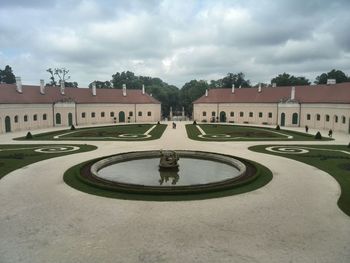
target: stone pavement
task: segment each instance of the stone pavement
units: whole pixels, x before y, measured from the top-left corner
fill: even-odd
[[[350,262],[350,217],[346,216],[336,205],[340,192],[338,183],[329,175],[308,165],[284,158],[248,151],[248,146],[260,144],[312,144],[313,142],[206,142],[188,140],[183,122],[177,122],[177,129],[172,129],[170,124],[161,138],[153,141],[133,142],[83,142],[99,146],[95,151],[60,157],[39,162],[15,171],[0,180],[0,262],[75,262],[93,263],[98,262],[280,262]],[[262,163],[273,172],[274,178],[268,185],[255,191],[239,195],[207,200],[174,202],[154,202],[119,200],[90,195],[71,188],[62,181],[62,174],[70,167],[85,160],[114,153],[152,149],[187,149],[209,151],[235,155]],[[328,144],[344,144],[349,142],[349,135],[334,133],[335,141],[321,143]],[[24,143],[17,141],[10,141],[12,137],[23,136],[25,132],[0,135],[0,143]],[[75,143],[70,140],[67,144]],[[42,143],[37,141],[30,143]]]

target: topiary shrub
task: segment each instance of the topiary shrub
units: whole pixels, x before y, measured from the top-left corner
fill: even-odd
[[[315,136],[315,139],[320,140],[322,139],[322,136],[320,132],[318,131]]]
[[[193,122],[193,125],[197,125],[197,123],[195,119]]]
[[[276,130],[280,130],[280,126],[278,124],[275,129]]]
[[[158,126],[160,123],[160,121],[158,121],[157,124]]]
[[[347,147],[350,148],[350,142]]]
[[[32,132],[28,132],[26,136],[26,139],[32,139],[33,137],[31,133]]]
[[[73,125],[72,124],[70,130],[76,130],[75,126]]]

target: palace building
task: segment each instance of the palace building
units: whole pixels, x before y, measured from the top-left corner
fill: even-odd
[[[306,125],[311,128],[322,129],[330,129],[350,133],[350,83],[344,83],[336,84],[329,82],[333,84],[287,87],[245,88],[220,89],[211,89],[206,91],[205,95],[193,102],[193,116],[194,120],[204,122],[226,122],[275,125],[294,127],[305,127]]]
[[[141,90],[131,89],[127,90],[125,84],[122,89],[96,89],[95,85],[91,89],[83,88],[66,88],[63,83],[60,87],[46,87],[42,79],[39,86],[22,85],[20,78],[16,78],[16,84],[0,84],[0,133],[60,126],[64,127],[94,124],[106,124],[120,122],[153,122],[160,121],[161,117],[161,106],[160,102],[145,92],[144,86]]]

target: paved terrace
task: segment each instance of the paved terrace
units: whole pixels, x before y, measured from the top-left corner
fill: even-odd
[[[335,141],[317,142],[206,142],[188,140],[183,122],[177,122],[177,129],[172,129],[170,124],[160,140],[139,142],[82,142],[99,146],[95,151],[60,157],[39,162],[15,171],[0,180],[0,262],[80,262],[89,263],[102,262],[106,263],[125,262],[289,262],[350,262],[350,217],[346,216],[336,205],[340,192],[339,184],[329,175],[306,164],[275,156],[252,152],[247,149],[250,145],[267,144],[348,144],[349,135],[334,132]],[[121,152],[155,149],[187,149],[209,151],[235,155],[262,163],[273,172],[274,178],[268,185],[255,191],[244,194],[209,200],[176,202],[151,202],[110,199],[87,194],[71,188],[64,183],[62,178],[64,171],[76,164],[89,159]],[[11,141],[12,137],[24,136],[25,132],[0,135],[0,143],[27,143],[22,141]],[[29,143],[42,143],[36,140]],[[72,144],[76,142],[70,141],[66,144]]]

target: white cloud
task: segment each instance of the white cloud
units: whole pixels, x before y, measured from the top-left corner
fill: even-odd
[[[191,79],[199,78],[208,80],[224,76],[229,72],[244,72],[253,83],[267,81],[278,74],[285,72],[308,76],[312,80],[318,74],[336,67],[350,74],[350,41],[347,33],[350,23],[347,13],[350,1],[289,1],[285,0],[277,1],[232,1],[226,0],[214,1],[186,0],[174,1],[109,0],[53,1],[35,1],[29,6],[28,1],[16,0],[3,5],[0,11],[0,69],[7,64],[12,66],[16,74],[22,76],[24,83],[37,83],[40,78],[50,78],[45,70],[50,67],[65,67],[69,69],[73,80],[86,87],[94,79],[107,80],[117,71],[132,70],[135,74],[155,76],[180,87]]]

